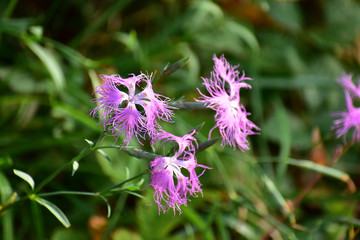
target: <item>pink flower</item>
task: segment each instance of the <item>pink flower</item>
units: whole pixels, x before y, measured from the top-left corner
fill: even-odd
[[[349,92],[351,96],[352,96],[356,97],[360,99],[360,77],[359,80],[358,86],[354,86],[356,85],[352,82],[352,76],[351,74],[347,75],[348,74],[343,74],[343,76],[337,80],[340,85],[344,88],[344,90]]]
[[[198,179],[203,173],[205,169],[210,169],[206,166],[197,164],[197,161],[195,157],[195,147],[194,143],[197,145],[196,139],[192,136],[195,132],[194,130],[191,134],[187,134],[182,137],[175,136],[166,132],[160,132],[152,143],[161,141],[162,144],[166,142],[174,142],[175,151],[173,156],[158,157],[149,164],[152,171],[151,182],[151,186],[155,189],[154,198],[155,201],[158,205],[159,211],[166,212],[172,208],[175,214],[176,211],[181,212],[180,206],[183,205],[187,206],[188,196],[197,196],[197,192],[202,194],[201,185]],[[198,175],[195,171],[196,166],[204,169],[202,173]],[[187,169],[187,175],[183,174],[182,169]]]
[[[209,131],[209,139],[212,132],[215,128],[218,128],[222,137],[222,146],[229,145],[235,149],[237,147],[243,151],[249,149],[249,144],[246,138],[249,135],[258,134],[253,130],[261,130],[246,117],[250,114],[240,102],[240,88],[251,88],[251,86],[243,81],[253,79],[246,77],[244,71],[240,77],[239,72],[236,70],[238,66],[231,66],[222,55],[219,60],[214,54],[214,71],[211,72],[211,76],[209,79],[203,78],[203,84],[210,95],[211,96],[207,96],[198,90],[201,95],[199,99],[194,100],[205,103],[207,107],[212,109],[216,112],[215,117],[216,125]]]
[[[353,100],[350,95],[349,90],[351,93],[354,89],[347,89],[346,87],[345,92],[347,111],[333,114],[331,115],[340,117],[340,119],[335,120],[333,129],[335,130],[335,135],[336,133],[337,138],[344,136],[344,141],[348,131],[352,128],[354,128],[353,137],[352,135],[352,140],[353,144],[356,141],[360,141],[360,108],[354,107],[352,100],[353,102]]]
[[[151,83],[151,75],[139,74],[141,75],[133,75],[128,78],[122,78],[118,75],[100,75],[105,83],[97,87],[95,91],[100,97],[92,100],[99,104],[90,112],[93,117],[97,115],[101,118],[105,129],[112,131],[112,135],[117,138],[124,134],[123,145],[128,146],[131,139],[135,137],[140,143],[139,138],[144,138],[146,133],[152,136],[161,128],[157,121],[159,119],[170,122],[173,116],[172,107],[168,105],[170,99],[158,94],[154,94]],[[138,85],[145,82],[146,86],[142,88]]]

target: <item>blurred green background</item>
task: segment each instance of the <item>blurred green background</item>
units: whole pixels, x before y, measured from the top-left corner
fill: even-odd
[[[98,74],[119,74],[124,77],[131,73],[159,73],[168,65],[191,55],[190,60],[184,68],[154,84],[155,91],[176,100],[192,101],[199,96],[196,88],[203,89],[201,77],[209,77],[213,65],[212,56],[224,54],[228,61],[253,78],[252,89],[241,91],[241,101],[252,114],[249,118],[262,129],[260,135],[250,136],[251,150],[243,153],[227,147],[223,148],[218,143],[197,155],[199,164],[211,166],[200,179],[204,193],[203,197],[193,198],[180,216],[169,213],[160,215],[152,197],[153,189],[146,187],[150,180],[149,173],[125,183],[125,188],[107,197],[113,213],[108,219],[106,204],[99,197],[63,195],[44,197],[58,206],[73,225],[67,229],[48,211],[34,201],[22,201],[2,212],[0,227],[1,239],[77,239],[262,239],[271,233],[272,239],[356,239],[360,226],[359,193],[356,188],[360,184],[359,145],[355,144],[332,166],[331,157],[337,145],[344,143],[341,139],[336,139],[331,129],[333,119],[330,113],[345,110],[344,94],[335,81],[344,73],[360,74],[360,2],[348,0],[313,0],[291,1],[256,0],[187,1],[175,0],[148,1],[117,0],[31,1],[6,0],[0,2],[0,194],[1,208],[12,202],[17,194],[19,199],[32,192],[27,183],[13,173],[14,168],[30,174],[37,184],[79,154],[88,144],[84,139],[95,141],[102,131],[97,119],[89,117],[90,110],[96,106],[91,102],[93,87],[99,84]],[[118,149],[103,149],[111,160],[107,161],[99,152],[93,151],[81,160],[79,170],[71,177],[71,168],[65,169],[39,192],[70,191],[100,192],[147,170],[148,161],[135,158]],[[206,140],[213,125],[213,112],[206,110],[176,110],[175,124],[163,124],[165,129],[180,136],[205,121],[204,126],[197,137],[200,142]],[[304,196],[293,211],[290,206],[303,192]],[[112,145],[114,140],[107,136],[100,145]],[[309,192],[303,191],[313,181]],[[146,142],[143,149],[152,151]],[[328,167],[319,168],[315,163]]]

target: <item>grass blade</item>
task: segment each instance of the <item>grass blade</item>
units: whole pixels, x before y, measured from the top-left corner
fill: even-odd
[[[55,86],[58,92],[59,92],[64,89],[65,81],[64,75],[59,63],[58,62],[54,55],[47,49],[43,47],[39,44],[35,42],[28,38],[25,38],[25,43],[31,50],[34,54],[38,56],[38,57],[47,69],[49,72],[51,76],[54,81]]]
[[[2,221],[3,239],[13,240],[14,239],[14,235],[13,214],[11,208],[8,212],[2,216],[1,215]],[[12,190],[9,182],[5,176],[1,171],[0,174],[0,202],[2,207],[8,202],[11,197]]]
[[[299,167],[317,172],[327,176],[335,178],[341,180],[339,181],[345,182],[348,186],[348,187],[351,192],[355,192],[356,191],[356,187],[354,183],[348,174],[337,169],[317,164],[309,160],[301,160],[291,159],[292,158],[288,159],[288,164]]]

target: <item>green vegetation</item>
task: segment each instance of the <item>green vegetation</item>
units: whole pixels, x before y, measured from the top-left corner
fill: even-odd
[[[355,239],[360,229],[359,211],[360,143],[352,145],[336,138],[332,130],[333,120],[331,113],[345,110],[345,95],[335,80],[344,73],[353,73],[356,84],[360,69],[360,2],[355,0],[303,1],[258,0],[184,1],[179,0],[145,1],[120,0],[94,1],[25,1],[9,0],[0,2],[0,239],[8,240],[137,239],[303,239]],[[209,77],[213,64],[212,55],[224,54],[230,63],[245,71],[247,76],[253,78],[251,90],[241,90],[241,100],[251,114],[248,118],[261,128],[260,135],[250,136],[251,150],[244,152],[220,146],[220,141],[197,154],[198,163],[212,167],[200,177],[204,195],[192,199],[181,215],[175,215],[171,212],[159,215],[150,184],[149,158],[135,149],[154,152],[147,140],[142,147],[134,141],[130,148],[119,149],[112,137],[104,135],[97,119],[88,115],[96,103],[90,102],[94,88],[100,84],[98,74],[119,74],[124,77],[132,73],[155,73],[157,79],[153,86],[156,91],[177,101],[191,101],[200,96],[196,88],[203,89],[201,77]],[[214,125],[213,112],[209,110],[180,110],[176,111],[175,123],[163,123],[164,129],[180,136],[205,122],[197,137],[199,143],[207,140],[209,131]],[[220,136],[216,129],[211,137]]]

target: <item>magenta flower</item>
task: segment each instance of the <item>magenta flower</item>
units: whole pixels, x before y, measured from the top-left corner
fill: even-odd
[[[174,210],[174,215],[177,210],[181,215],[181,210],[180,206],[183,205],[187,206],[188,196],[197,196],[197,192],[202,194],[201,185],[198,178],[202,175],[205,170],[210,168],[206,166],[197,164],[197,161],[195,157],[195,147],[194,143],[197,145],[196,139],[192,136],[195,132],[194,130],[191,134],[187,134],[182,137],[178,137],[166,132],[160,132],[152,142],[161,142],[162,144],[166,142],[173,142],[176,149],[173,156],[158,157],[150,163],[151,171],[152,169],[151,183],[150,185],[155,189],[154,198],[155,201],[158,205],[159,211],[166,212],[171,208]],[[204,169],[202,173],[198,175],[195,171],[196,166]],[[181,169],[186,169],[187,173],[185,177]]]
[[[203,84],[210,95],[209,97],[205,95],[198,90],[201,95],[200,99],[194,99],[200,102],[204,102],[206,107],[213,109],[215,112],[215,119],[216,123],[209,133],[209,139],[214,128],[218,128],[222,137],[222,146],[229,145],[235,149],[237,147],[243,151],[249,149],[249,144],[246,138],[249,135],[258,134],[253,130],[261,130],[246,117],[250,114],[240,102],[240,88],[251,88],[251,86],[243,81],[246,80],[252,80],[251,78],[245,77],[245,72],[240,77],[238,71],[236,70],[238,66],[231,66],[222,55],[219,60],[214,54],[213,58],[214,62],[214,71],[211,72],[211,76],[209,79],[203,78]]]
[[[134,137],[140,142],[139,137],[143,139],[146,133],[152,136],[161,128],[157,122],[157,118],[169,122],[173,116],[172,107],[168,105],[170,99],[154,93],[151,84],[151,75],[139,74],[141,75],[133,75],[128,78],[122,78],[118,75],[100,75],[105,83],[97,87],[95,91],[99,96],[97,99],[93,99],[93,102],[98,102],[98,106],[91,111],[91,115],[95,116],[98,115],[102,121],[104,129],[112,131],[112,135],[117,138],[124,134],[123,145],[129,145],[130,140]],[[138,85],[145,82],[146,86],[143,89]]]
[[[348,75],[344,74],[341,78],[338,79],[338,83],[343,87],[345,91],[348,91],[351,95],[352,96],[356,97],[360,99],[360,79],[359,77],[359,82],[358,86],[355,86],[351,79],[352,79],[352,75]]]
[[[334,128],[337,138],[344,136],[344,141],[348,131],[352,128],[354,128],[354,130],[352,138],[352,142],[360,141],[360,108],[354,107],[353,102],[353,98],[350,96],[358,97],[356,98],[360,99],[360,88],[354,85],[351,80],[351,75],[344,75],[337,81],[344,87],[346,101],[347,111],[338,113],[331,114],[334,116],[340,117],[340,119],[335,120],[333,130]]]

